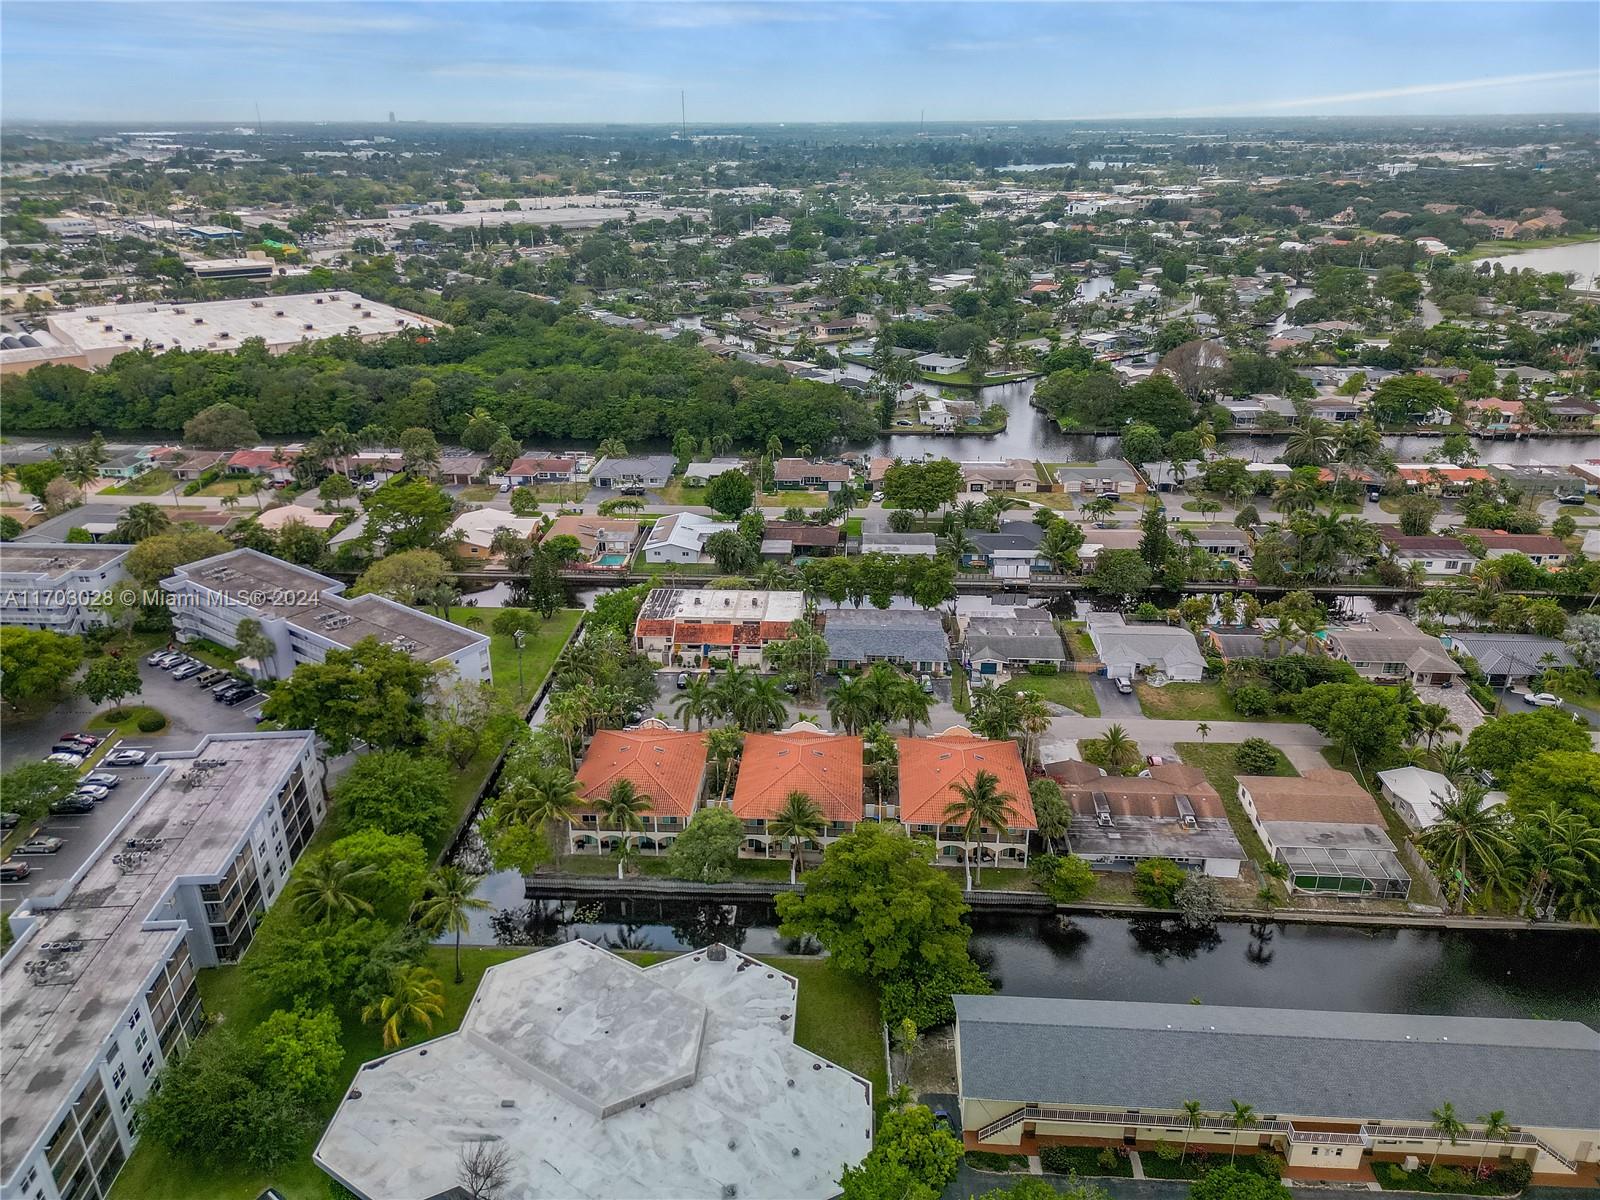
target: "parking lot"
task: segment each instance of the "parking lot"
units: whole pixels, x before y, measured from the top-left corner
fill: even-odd
[[[154,772],[147,767],[111,771],[123,780],[89,815],[48,816],[25,827],[40,836],[62,837],[66,843],[56,854],[21,857],[31,867],[28,880],[0,884],[0,905],[8,910],[27,895],[50,891],[77,870],[108,835],[145,788]],[[130,701],[160,710],[168,719],[167,728],[155,735],[135,735],[116,742],[118,748],[139,748],[155,751],[180,751],[194,748],[206,734],[253,730],[262,697],[231,707],[213,701],[208,690],[197,685],[194,679],[179,681],[141,661],[142,694]],[[25,721],[7,717],[3,730],[3,765],[8,769],[23,762],[41,760],[62,734],[82,730],[88,718],[100,709],[74,694],[41,716]]]

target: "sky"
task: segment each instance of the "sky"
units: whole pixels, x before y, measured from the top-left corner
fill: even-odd
[[[677,122],[682,88],[690,123],[890,121],[1094,120],[1100,117],[1398,115],[1594,112],[1600,108],[1600,22],[1594,2],[1288,3],[1081,3],[787,2],[379,3],[294,2],[80,3],[69,0],[8,0],[0,12],[0,100],[6,120],[253,123],[257,104],[265,121],[425,120],[443,122]]]

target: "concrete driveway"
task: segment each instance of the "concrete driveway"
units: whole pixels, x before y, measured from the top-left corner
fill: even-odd
[[[1144,715],[1138,701],[1136,693],[1125,695],[1118,691],[1113,680],[1107,676],[1095,675],[1090,677],[1091,686],[1100,706],[1102,716],[1109,719],[1118,720],[1130,718],[1141,719]]]

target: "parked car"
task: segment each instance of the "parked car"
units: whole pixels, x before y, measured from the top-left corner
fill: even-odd
[[[120,783],[120,777],[110,772],[96,771],[84,777],[83,784],[91,785],[108,789],[115,789]]]
[[[1558,707],[1562,702],[1559,696],[1549,693],[1529,693],[1524,698],[1527,704],[1536,707]]]
[[[147,751],[140,749],[120,749],[113,751],[102,760],[102,765],[110,767],[125,767],[142,765],[148,757]]]
[[[51,754],[65,754],[74,755],[81,759],[89,755],[90,749],[79,743],[73,742],[58,742],[51,747]]]
[[[229,703],[237,696],[242,695],[254,690],[250,685],[235,681],[234,683],[213,693],[213,699],[218,702]]]
[[[215,696],[241,685],[243,681],[239,680],[230,674],[227,679],[215,685],[210,689]]]
[[[210,687],[230,677],[230,672],[219,668],[215,668],[201,674],[196,680],[197,684],[203,687]]]
[[[54,836],[43,836],[30,839],[19,844],[12,853],[19,855],[44,855],[57,853],[64,845],[65,839]]]
[[[18,882],[24,880],[32,872],[29,864],[7,859],[0,863],[0,882]]]
[[[254,688],[246,688],[224,698],[224,703],[231,707],[253,699],[258,694]]]
[[[1163,765],[1167,761],[1162,755],[1152,755],[1147,756],[1147,764],[1152,767]]]
[[[94,809],[94,802],[91,798],[74,794],[53,802],[49,805],[49,811],[56,815],[81,815],[92,813]]]
[[[152,656],[149,661],[151,665],[165,669],[186,656],[178,651],[164,651]]]
[[[157,650],[148,655],[145,660],[146,664],[152,666],[158,666],[161,660],[170,652],[161,650]]]
[[[679,690],[683,690],[687,688],[689,684],[689,675],[685,672],[680,672],[676,678],[676,686]]]
[[[59,751],[54,751],[50,754],[43,761],[76,768],[81,768],[83,764],[83,756],[79,753]]]
[[[21,822],[21,814],[9,811],[0,811],[0,830],[9,830],[14,828]]]
[[[1116,690],[1121,694],[1125,695],[1132,694],[1134,689],[1130,680],[1125,677],[1120,677],[1115,680]]]
[[[509,481],[501,484],[498,490],[499,494],[505,494],[509,493],[513,490],[513,486]]]
[[[1558,502],[1563,505],[1581,506],[1586,503],[1586,497],[1582,495],[1565,494],[1557,497]]]
[[[64,743],[79,743],[91,749],[101,743],[105,738],[85,733],[72,732],[60,734],[58,740]]]
[[[170,672],[186,666],[196,661],[186,655],[179,655],[168,660],[161,664],[161,669]]]
[[[192,662],[175,669],[171,677],[175,680],[185,680],[196,676],[207,670],[205,664],[198,662]]]
[[[31,500],[26,506],[26,510],[30,513],[43,513],[47,511],[46,505],[37,500]]]
[[[84,783],[79,785],[73,794],[84,796],[96,801],[106,800],[110,793],[110,789],[100,785]]]

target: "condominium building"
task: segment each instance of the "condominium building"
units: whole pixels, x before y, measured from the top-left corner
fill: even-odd
[[[263,912],[282,896],[291,867],[326,813],[322,769],[309,732],[209,735],[193,751],[161,754],[123,786],[144,788],[120,824],[56,893],[34,895],[10,915],[16,940],[0,963],[0,1086],[5,1098],[0,1127],[0,1196],[7,1200],[103,1200],[137,1139],[136,1104],[152,1089],[163,1066],[198,1034],[204,1021],[194,970],[237,960],[250,944]]]
[[[1020,867],[1027,864],[1029,835],[1036,827],[1028,782],[1017,743],[976,737],[966,728],[957,726],[931,737],[897,739],[900,766],[898,818],[911,834],[935,839],[939,864],[961,864],[969,853],[980,865]],[[975,842],[968,842],[964,823],[952,816],[951,806],[960,799],[960,788],[972,786],[981,772],[996,777],[998,793],[1006,799],[1007,818],[1003,828],[982,827]]]
[[[675,730],[654,718],[633,729],[597,731],[576,774],[578,802],[569,821],[568,842],[572,853],[610,851],[623,836],[639,853],[664,854],[692,819],[703,792],[707,765],[707,741],[705,733]],[[619,781],[626,781],[646,803],[638,829],[626,832],[609,826],[601,807],[606,796]]]
[[[126,545],[63,543],[12,543],[0,550],[0,624],[76,635],[106,620],[100,605],[114,596],[118,586],[126,577],[122,566],[130,548]]]
[[[171,594],[174,626],[179,639],[205,638],[231,648],[238,645],[237,626],[245,618],[257,620],[274,649],[264,662],[247,659],[241,663],[259,677],[284,678],[302,663],[323,661],[329,650],[349,649],[368,637],[406,652],[421,662],[445,666],[469,684],[490,680],[489,637],[377,595],[343,596],[344,583],[250,549],[239,549],[181,566],[160,585]]]
[[[695,667],[713,660],[761,668],[766,645],[790,637],[792,623],[805,615],[804,595],[800,592],[710,589],[662,589],[651,591],[646,597],[635,627],[636,649],[660,665]]]
[[[852,831],[865,815],[863,791],[863,738],[829,733],[809,722],[800,722],[780,733],[753,733],[746,737],[730,807],[745,825],[741,856],[762,858],[787,857],[791,850],[786,840],[769,833],[769,822],[782,810],[789,795],[799,792],[815,802],[825,823],[817,837],[805,840],[802,851],[816,858],[832,841]]]
[[[1535,1183],[1593,1183],[1600,1150],[1600,1033],[1574,1021],[1339,1012],[999,996],[956,996],[957,1098],[967,1147],[1010,1153],[1061,1144],[1177,1148],[1244,1154],[1276,1150],[1298,1177],[1357,1180],[1372,1160],[1403,1162],[1408,1156],[1471,1169],[1482,1160],[1514,1159],[1529,1163]],[[1448,1099],[1465,1125],[1452,1135],[1440,1131],[1432,1115]],[[1507,1132],[1487,1130],[1480,1115],[1501,1111],[1514,1123]],[[1229,1118],[1237,1101],[1255,1109],[1255,1121],[1238,1126]],[[1192,1123],[1182,1106],[1197,1100],[1202,1114]]]

